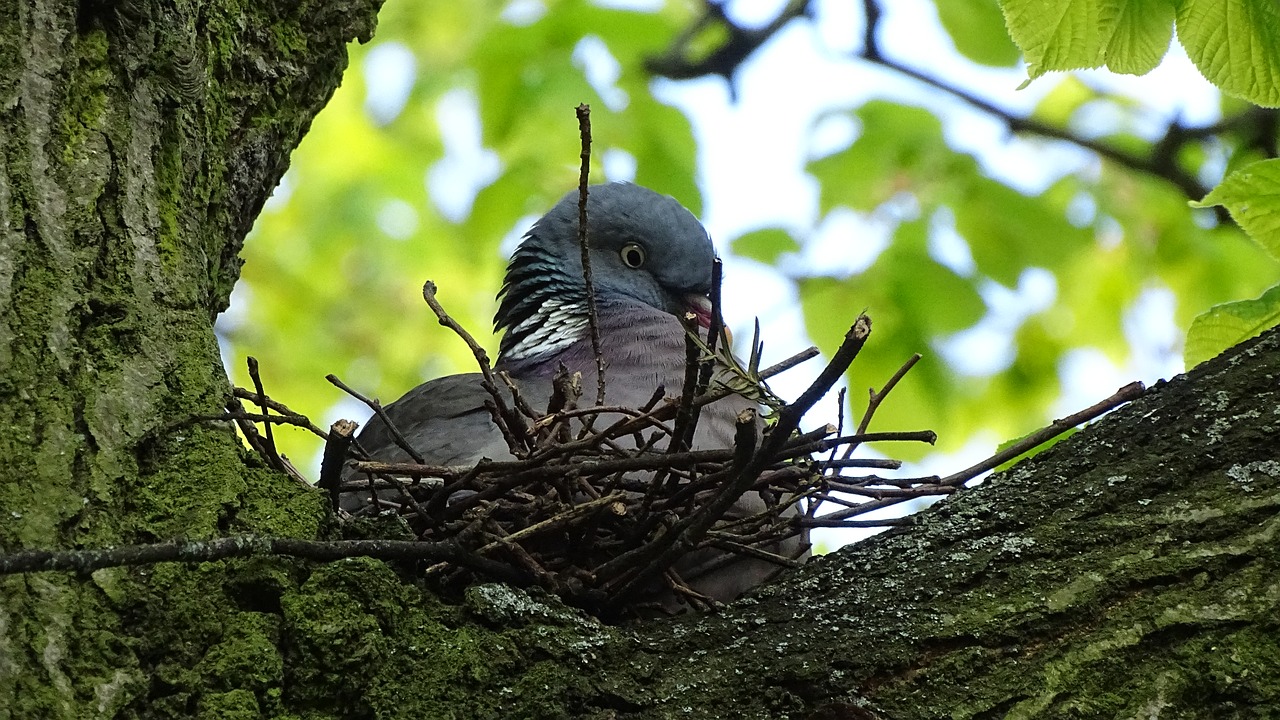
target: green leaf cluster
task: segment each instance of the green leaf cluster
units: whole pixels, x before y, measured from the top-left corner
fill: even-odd
[[[989,376],[963,375],[936,358],[922,362],[876,416],[887,427],[917,426],[924,417],[945,430],[942,447],[951,447],[983,428],[1005,438],[1027,431],[1029,417],[1041,421],[1060,390],[1055,378],[1071,351],[1093,347],[1121,365],[1131,352],[1124,328],[1126,313],[1146,287],[1167,287],[1177,296],[1177,320],[1185,327],[1197,311],[1262,286],[1267,264],[1239,234],[1229,229],[1201,227],[1182,195],[1164,182],[1105,165],[1097,175],[1067,174],[1037,195],[1024,194],[986,175],[978,158],[949,147],[938,118],[924,109],[874,100],[849,113],[860,126],[859,138],[847,149],[809,164],[821,187],[821,213],[844,206],[897,225],[890,244],[867,271],[850,278],[812,277],[799,280],[810,336],[830,350],[846,314],[865,307],[876,321],[877,342],[868,345],[854,368],[854,388],[879,386],[911,352],[925,350],[977,323],[988,311],[979,289],[989,281],[1012,289],[1027,268],[1041,268],[1055,277],[1058,295],[1050,307],[1029,316],[1014,332],[1009,368]],[[946,227],[948,216],[972,255],[974,271],[963,276],[942,265],[929,251],[928,237]],[[1070,117],[1086,104],[1064,99],[1080,90],[1071,86],[1046,98],[1042,114]],[[909,215],[895,218],[894,207],[909,206]],[[1076,207],[1092,208],[1083,219]]]
[[[1027,58],[1029,80],[1049,72],[1103,67],[1118,73],[1141,75],[1155,69],[1168,50],[1175,25],[1179,41],[1204,76],[1227,93],[1270,108],[1280,104],[1280,8],[1268,0],[1000,0],[1011,36]]]
[[[1225,93],[1261,107],[1280,107],[1280,7],[1269,0],[1000,0],[1010,34],[1027,58],[1029,81],[1052,71],[1105,67],[1117,73],[1144,74],[1155,68],[1167,51],[1175,25],[1180,43],[1202,74]],[[1196,207],[1224,206],[1239,225],[1274,258],[1280,260],[1280,224],[1276,215],[1280,173],[1272,159],[1239,168]],[[1186,364],[1194,365],[1280,322],[1280,296],[1271,289],[1255,299],[1231,301],[1214,306],[1196,318],[1189,331],[1185,347]],[[1248,156],[1230,158],[1233,164],[1246,165]]]

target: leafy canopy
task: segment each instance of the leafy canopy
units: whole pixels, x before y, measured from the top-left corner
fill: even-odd
[[[800,301],[809,338],[829,352],[863,307],[875,318],[876,335],[854,367],[849,401],[860,414],[868,387],[881,385],[912,351],[927,355],[876,416],[879,429],[937,429],[946,448],[956,448],[981,432],[1012,438],[1046,422],[1063,389],[1060,371],[1081,351],[1100,353],[1120,366],[1132,357],[1135,309],[1153,289],[1171,296],[1174,323],[1193,332],[1185,345],[1189,363],[1198,361],[1277,320],[1275,212],[1280,171],[1248,137],[1209,130],[1162,154],[1161,138],[1135,131],[1141,104],[1075,75],[1045,76],[1054,71],[1101,67],[1124,73],[1146,73],[1164,57],[1173,31],[1202,72],[1226,92],[1224,118],[1248,117],[1251,103],[1276,106],[1276,10],[1266,0],[1004,0],[936,0],[936,21],[953,41],[956,64],[1012,67],[1024,53],[1030,78],[1053,84],[1029,115],[1003,118],[1048,159],[1065,144],[1093,153],[1094,161],[1062,168],[1041,188],[1016,187],[994,175],[981,151],[956,149],[946,113],[889,96],[824,109],[813,125],[833,118],[854,127],[853,139],[801,161],[818,188],[818,207],[807,226],[767,227],[716,240],[721,250],[774,268]],[[676,1],[636,11],[576,1],[508,4],[463,0],[447,3],[389,3],[372,45],[357,49],[343,85],[295,154],[284,185],[264,212],[247,244],[235,309],[221,322],[233,375],[244,385],[243,356],[259,357],[269,393],[323,424],[360,413],[322,380],[330,371],[370,395],[390,401],[426,378],[473,368],[467,349],[436,323],[418,295],[424,279],[438,281],[442,303],[493,350],[486,333],[505,260],[500,249],[576,182],[579,147],[572,108],[584,101],[593,107],[593,178],[604,178],[605,157],[634,161],[636,181],[672,195],[700,213],[699,146],[685,113],[656,99],[646,61],[691,37],[695,65],[735,38],[723,19],[699,22],[698,8]],[[848,272],[797,261],[831,218],[848,213],[883,231],[888,243],[864,271]],[[1009,319],[994,299],[1019,287],[1032,275],[1051,280],[1051,298]],[[284,449],[305,465],[319,445],[300,433],[279,432]],[[878,51],[910,65],[929,60],[920,47],[887,45]],[[1221,180],[1224,166],[1233,172],[1198,208],[1188,204],[1188,188]],[[957,264],[939,256],[937,242],[956,238],[972,262]],[[953,348],[1001,357],[994,368],[974,370]],[[1006,323],[992,340],[957,345],[1002,317]],[[1223,204],[1257,243],[1205,207]],[[747,62],[802,63],[780,51],[750,56]],[[902,75],[901,82],[952,94],[945,85]],[[849,56],[851,70],[867,73],[878,60]],[[832,21],[817,12],[790,22],[819,26]],[[862,235],[840,239],[852,247],[870,242]],[[1119,117],[1099,131],[1092,118]],[[387,91],[403,75],[403,97]]]

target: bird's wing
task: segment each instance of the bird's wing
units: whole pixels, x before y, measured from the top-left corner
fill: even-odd
[[[493,423],[484,403],[492,397],[481,385],[482,377],[477,372],[443,377],[421,384],[384,408],[386,415],[408,443],[431,465],[470,465],[485,457],[496,460],[512,458],[507,444],[499,429]],[[383,462],[404,462],[412,459],[399,445],[384,421],[375,415],[357,437],[360,445],[371,457]],[[549,384],[535,380],[521,384],[529,401],[536,407],[540,401],[544,407],[550,392]]]

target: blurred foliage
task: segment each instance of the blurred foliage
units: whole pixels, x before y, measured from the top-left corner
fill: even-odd
[[[473,368],[463,344],[438,325],[419,296],[423,280],[436,280],[444,306],[492,350],[489,327],[505,260],[499,248],[576,184],[579,146],[572,108],[590,102],[594,129],[593,179],[603,179],[602,157],[621,151],[635,160],[635,181],[674,196],[699,213],[698,151],[688,118],[654,98],[644,63],[694,23],[699,6],[672,1],[653,12],[605,8],[586,2],[491,2],[413,3],[391,0],[382,13],[376,40],[353,50],[352,65],[340,89],[293,156],[291,169],[248,240],[234,311],[221,324],[234,381],[245,386],[244,355],[259,357],[268,393],[326,425],[342,395],[322,380],[330,371],[367,393],[389,400],[430,377]],[[952,147],[939,117],[926,109],[878,99],[830,112],[855,124],[855,141],[807,164],[820,189],[819,213],[811,228],[767,228],[719,241],[738,255],[784,266],[832,213],[852,212],[891,224],[890,244],[863,273],[790,270],[813,342],[830,352],[860,309],[866,308],[875,320],[875,336],[855,365],[854,413],[866,387],[882,384],[913,350],[927,355],[876,415],[879,429],[934,428],[951,449],[983,430],[1012,438],[1043,424],[1060,392],[1059,370],[1070,352],[1091,347],[1122,363],[1131,351],[1123,323],[1141,294],[1152,287],[1171,290],[1180,327],[1213,306],[1262,294],[1276,279],[1276,264],[1238,229],[1189,204],[1185,195],[1165,179],[1104,160],[1029,195],[988,175],[980,158]],[[1143,72],[1163,56],[1174,15],[1163,0],[1124,5],[1111,31],[1081,35],[1089,45],[1081,50],[1031,22],[1047,6],[1088,4],[1005,0],[1003,9],[1036,74],[1067,65]],[[1057,296],[1012,330],[1010,361],[999,373],[962,375],[931,351],[992,313],[983,288],[1018,286],[1030,268],[1053,276]],[[939,20],[963,56],[985,65],[1011,65],[1018,57],[993,0],[936,0]],[[1134,101],[1101,93],[1067,74],[1034,110],[1034,120],[1072,131],[1100,107],[1123,116]],[[366,78],[390,52],[414,69],[403,104],[380,105],[368,96]],[[1174,160],[1185,173],[1216,183],[1214,159],[1230,168],[1255,159],[1226,139],[1203,152],[1197,144]],[[941,232],[959,235],[972,257],[971,268],[940,262],[931,244]],[[460,153],[450,140],[474,105],[485,155]],[[299,433],[279,432],[283,449],[304,465],[312,460],[319,444]],[[474,202],[459,210],[428,189],[475,181]],[[582,57],[601,47],[616,61],[616,78],[591,78]],[[1154,145],[1119,125],[1096,140],[1144,152]],[[1228,99],[1223,112],[1241,112],[1241,102]],[[707,29],[698,36],[713,45],[718,35]],[[909,48],[885,48],[910,59]]]
[[[1280,88],[1274,80],[1280,73],[1280,11],[1272,0],[1137,0],[1119,3],[1109,0],[1000,0],[1010,33],[1027,58],[1029,82],[1049,71],[1105,67],[1117,73],[1144,74],[1154,69],[1167,52],[1176,18],[1177,36],[1191,60],[1209,81],[1228,94],[1261,106],[1280,107]],[[1259,160],[1247,151],[1233,155],[1229,162],[1238,169],[1200,202],[1193,203],[1195,207],[1225,206],[1239,225],[1274,258],[1280,261],[1280,191],[1280,160]],[[1196,317],[1188,332],[1184,357],[1189,366],[1213,357],[1226,348],[1280,323],[1280,284],[1251,300],[1234,300],[1211,307]],[[1084,102],[1080,92],[1072,92],[1073,100]],[[1277,153],[1273,142],[1268,155]]]

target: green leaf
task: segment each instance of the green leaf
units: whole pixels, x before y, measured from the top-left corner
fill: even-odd
[[[866,398],[865,388],[882,386],[913,351],[926,355],[876,413],[875,427],[885,429],[926,428],[954,430],[941,439],[940,448],[953,449],[965,439],[966,427],[955,431],[956,397],[964,381],[929,351],[931,343],[945,335],[973,325],[983,316],[986,308],[971,279],[960,277],[928,256],[929,220],[920,219],[899,225],[892,242],[865,272],[846,279],[819,277],[801,279],[798,287],[809,335],[825,352],[833,351],[860,310],[865,309],[874,322],[872,338],[850,369],[850,398],[858,415],[862,410],[857,404]],[[906,458],[919,457],[926,449],[914,447],[895,448],[894,453]]]
[[[760,261],[767,264],[774,264],[784,254],[798,251],[800,247],[796,240],[787,232],[780,228],[764,228],[740,236],[732,241],[731,246],[734,253]]]
[[[1225,92],[1267,107],[1280,106],[1280,12],[1274,0],[1186,0],[1181,6],[1177,16],[1178,35],[1190,58],[1207,79]]]
[[[1012,467],[1023,460],[1031,458],[1044,452],[1077,433],[1082,428],[1072,428],[1005,462],[994,468],[994,472],[1002,472]],[[1005,441],[997,445],[996,452],[1001,453],[1041,430],[1039,428],[1033,431]]]
[[[1167,50],[1172,33],[1174,10],[1170,0],[1003,0],[1001,4],[1010,34],[1026,56],[1029,78],[1033,79],[1051,71],[1106,67],[1115,72],[1130,74],[1144,74],[1156,66]]]
[[[967,241],[979,271],[1007,286],[1015,286],[1019,276],[1027,266],[1054,267],[1093,242],[1090,233],[1067,222],[1059,200],[1047,193],[1043,196],[1027,196],[1010,187],[981,176],[972,175],[952,183],[947,200],[954,213],[956,229]]]
[[[1112,0],[1102,4],[1102,25],[1114,27],[1105,51],[1106,65],[1113,72],[1137,75],[1143,75],[1155,68],[1167,52],[1171,41],[1176,8],[1167,0]]]
[[[1185,366],[1189,368],[1214,357],[1223,351],[1268,329],[1280,324],[1280,286],[1274,286],[1255,299],[1230,302],[1216,306],[1195,318],[1188,332],[1184,353]]]
[[[846,206],[856,210],[871,211],[902,192],[910,192],[919,197],[930,195],[954,176],[976,173],[977,163],[969,156],[956,153],[944,143],[940,119],[926,109],[873,99],[852,114],[862,127],[857,140],[847,149],[810,162],[807,168],[820,182],[820,211],[824,214],[838,206]]]
[[[1008,35],[998,6],[988,0],[935,0],[939,18],[959,52],[974,62],[989,66],[1008,67],[1017,64],[1020,54]]]
[[[1201,201],[1190,203],[1195,207],[1208,207],[1218,205],[1226,207],[1235,221],[1245,230],[1247,234],[1276,259],[1280,259],[1280,159],[1272,159],[1253,163],[1231,174]]]
[[[1067,75],[1049,91],[1033,110],[1033,117],[1053,125],[1066,127],[1076,112],[1087,103],[1099,98],[1099,93],[1087,85],[1074,75]]]

